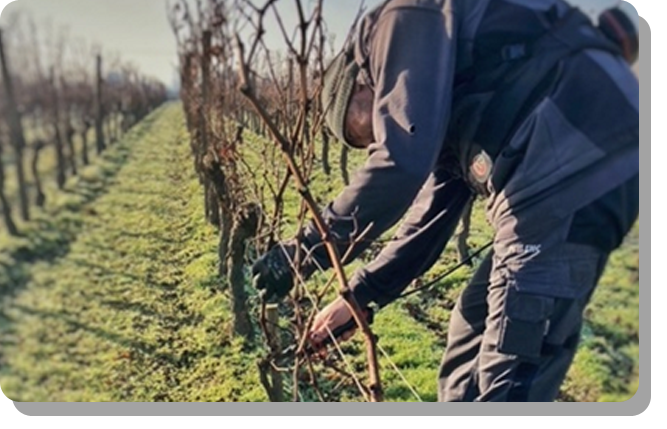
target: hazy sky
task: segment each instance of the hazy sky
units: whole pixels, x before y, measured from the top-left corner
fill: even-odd
[[[68,26],[72,36],[83,37],[88,41],[101,44],[105,50],[118,52],[124,60],[133,62],[146,74],[155,76],[170,86],[176,80],[175,67],[177,62],[175,40],[166,18],[166,0],[16,0],[4,9],[0,18],[0,25],[5,25],[8,15],[15,11],[23,11],[33,14],[38,24],[52,19],[54,26]],[[331,32],[337,34],[336,43],[341,43],[345,36],[359,7],[361,0],[325,0],[325,16]],[[571,0],[570,2],[589,12],[596,13],[607,7],[617,4],[618,0]],[[294,14],[293,1],[280,0],[277,4],[286,6],[285,23],[288,27],[294,22],[288,15]],[[270,27],[268,35],[275,34],[267,39],[278,43],[282,40],[279,33],[273,33]],[[372,7],[383,0],[366,0],[367,7]],[[304,4],[316,4],[311,0],[305,0]]]

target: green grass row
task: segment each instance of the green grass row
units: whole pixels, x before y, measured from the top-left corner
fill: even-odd
[[[3,294],[0,357],[0,387],[9,398],[20,401],[222,401],[265,400],[265,395],[258,383],[254,356],[242,352],[240,341],[230,334],[229,300],[216,277],[216,233],[204,221],[200,187],[194,175],[179,105],[170,105],[152,115],[112,150],[106,161],[115,174],[103,181],[105,192],[99,192],[94,200],[82,201],[62,210],[55,218],[76,218],[76,226],[55,244],[60,250],[55,258],[41,258],[39,245],[33,250],[38,252],[25,269],[21,287],[10,284],[13,295]],[[89,182],[83,181],[71,187],[73,194],[86,191]],[[125,155],[114,158],[112,152]]]

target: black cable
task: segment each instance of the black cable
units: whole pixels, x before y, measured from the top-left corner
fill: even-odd
[[[443,274],[437,277],[433,280],[426,284],[418,288],[400,295],[397,299],[398,300],[402,299],[422,291],[430,288],[449,276],[462,267],[466,265],[482,253],[493,245],[493,240],[475,252],[456,266],[452,268]]]

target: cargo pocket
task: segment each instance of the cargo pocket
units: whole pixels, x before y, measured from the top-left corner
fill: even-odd
[[[511,261],[507,263],[512,279],[510,283],[520,292],[564,299],[578,299],[588,295],[595,286],[602,268],[599,263],[605,260],[601,251],[591,246],[568,243],[562,243],[555,249],[550,251],[546,250],[537,257],[528,261],[518,262]]]
[[[549,296],[532,294],[520,291],[510,283],[505,303],[504,313],[502,318],[498,350],[503,353],[516,355],[527,358],[540,358],[545,337],[549,328],[549,320],[554,310],[555,298]]]
[[[561,344],[573,332],[567,326],[579,326],[582,308],[569,315],[569,322],[565,325],[561,319],[562,303],[570,303],[574,308],[588,301],[606,261],[604,255],[591,246],[566,243],[558,246],[556,251],[546,251],[528,261],[508,263],[505,278],[507,289],[498,348],[500,352],[531,358],[539,358],[546,338]],[[559,305],[558,316],[554,313]]]

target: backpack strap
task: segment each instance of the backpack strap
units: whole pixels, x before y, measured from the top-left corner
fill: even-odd
[[[532,108],[545,96],[551,85],[545,85],[545,81],[549,78],[562,60],[586,49],[597,49],[621,55],[618,47],[599,33],[587,17],[578,9],[572,7],[562,19],[555,23],[549,31],[533,42],[508,45],[501,49],[497,57],[486,60],[478,66],[486,70],[499,62],[517,62],[516,66],[509,69],[485,110],[473,141],[484,149],[493,160],[498,155],[511,137],[513,131],[521,121],[523,113]]]

